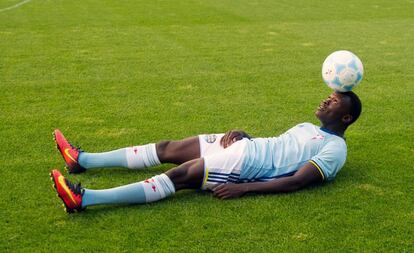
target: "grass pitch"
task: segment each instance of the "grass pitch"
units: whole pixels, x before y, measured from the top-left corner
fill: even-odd
[[[0,0],[0,86],[2,94],[0,101],[0,204],[0,251],[95,251],[118,252],[128,251],[251,252],[287,251],[292,252],[355,251],[414,252],[413,170],[414,78],[414,1],[384,1],[286,1],[106,1],[33,0],[10,10],[3,9],[19,4],[21,0]],[[70,140],[93,152],[168,139],[177,139],[201,133],[221,132],[231,129],[243,129],[255,136],[275,136],[302,121],[317,123],[313,113],[320,100],[331,92],[321,81],[321,65],[327,55],[340,48],[355,52],[364,61],[365,79],[355,90],[363,102],[363,112],[358,122],[347,131],[348,161],[334,182],[291,194],[251,196],[222,202],[203,192],[185,191],[158,203],[136,206],[91,208],[83,214],[68,215],[63,212],[47,177],[51,168],[63,168],[62,159],[55,149],[51,134],[54,128],[60,128]],[[137,172],[120,169],[93,171],[69,178],[91,188],[106,188],[141,180],[173,167],[166,165]]]

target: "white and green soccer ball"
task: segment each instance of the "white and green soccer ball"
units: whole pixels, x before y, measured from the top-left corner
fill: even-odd
[[[327,57],[324,62],[322,68],[322,77],[325,83],[331,88],[336,91],[341,92],[345,92],[350,91],[361,82],[363,75],[363,65],[360,59],[356,55],[349,51],[342,50],[334,52]]]

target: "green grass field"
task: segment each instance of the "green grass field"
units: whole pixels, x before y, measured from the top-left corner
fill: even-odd
[[[225,0],[185,1],[34,0],[5,11],[22,0],[0,0],[0,166],[0,251],[64,252],[143,252],[156,251],[187,252],[316,252],[326,251],[414,252],[414,144],[414,0],[324,1],[287,0],[275,1],[231,1]],[[362,59],[365,69],[364,81],[355,90],[363,102],[363,112],[358,122],[347,131],[348,161],[334,182],[295,193],[278,195],[252,195],[224,202],[205,192],[185,191],[158,203],[137,206],[93,207],[81,214],[67,215],[51,187],[48,173],[53,168],[63,168],[63,162],[52,140],[52,131],[59,127],[70,140],[88,151],[96,152],[166,139],[177,139],[201,133],[223,132],[232,129],[243,129],[254,136],[276,136],[299,122],[318,122],[313,113],[316,105],[331,92],[321,80],[321,65],[327,55],[338,49],[352,50]],[[166,165],[137,172],[124,169],[99,170],[68,177],[90,188],[107,188],[141,180],[169,169],[173,165]]]

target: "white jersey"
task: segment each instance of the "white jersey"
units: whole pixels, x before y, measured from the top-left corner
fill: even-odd
[[[299,169],[308,162],[313,163],[318,169],[325,181],[334,179],[337,173],[343,166],[345,162],[347,154],[347,147],[344,139],[325,129],[319,127],[310,123],[303,123],[297,125],[278,137],[266,138],[253,138],[247,142],[243,164],[240,174],[239,182],[262,181],[266,181],[281,177],[289,176],[294,174]]]

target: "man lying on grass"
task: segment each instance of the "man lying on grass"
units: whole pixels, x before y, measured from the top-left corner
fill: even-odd
[[[94,168],[103,167],[124,167],[132,169],[146,168],[164,163],[173,163],[179,165],[164,173],[142,181],[114,188],[101,190],[91,190],[72,183],[57,170],[51,171],[51,177],[58,195],[63,201],[66,211],[70,213],[83,210],[88,206],[106,204],[136,204],[153,202],[167,197],[182,189],[201,189],[213,191],[214,196],[223,199],[239,197],[249,192],[264,193],[292,192],[312,184],[334,179],[337,173],[344,165],[347,153],[347,147],[343,136],[347,127],[357,120],[361,112],[361,102],[354,92],[339,93],[335,92],[320,104],[315,113],[321,123],[321,127],[308,123],[298,124],[278,137],[268,138],[253,138],[242,131],[230,131],[225,134],[200,135],[177,141],[167,141],[125,148],[103,153],[87,153],[71,145],[58,129],[54,133],[56,144],[66,163],[69,173],[81,173]]]

